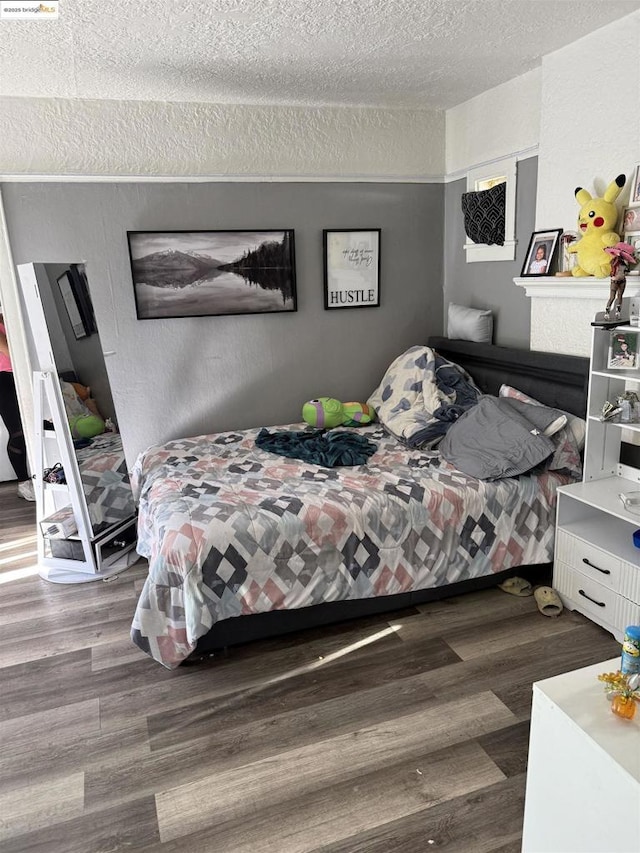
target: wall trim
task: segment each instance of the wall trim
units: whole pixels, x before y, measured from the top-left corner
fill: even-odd
[[[448,183],[462,179],[466,179],[469,172],[476,169],[481,168],[502,162],[509,158],[515,158],[516,161],[527,159],[538,156],[539,150],[539,143],[533,145],[515,152],[509,152],[499,156],[477,163],[468,165],[453,172],[447,173],[444,178],[444,182]]]
[[[306,183],[339,182],[352,183],[444,183],[447,179],[442,175],[380,175],[376,176],[366,175],[281,175],[275,176],[222,174],[202,175],[101,175],[57,174],[13,174],[0,174],[0,182],[19,182],[98,183],[135,183],[139,182],[164,183],[248,182],[255,183],[272,183],[287,182]]]
[[[235,174],[187,175],[145,175],[125,174],[121,175],[43,174],[12,173],[0,174],[0,182],[12,183],[16,182],[101,183],[135,183],[139,182],[162,183],[217,183],[221,182],[286,183],[292,182],[301,183],[331,182],[340,183],[412,183],[445,184],[466,178],[469,171],[491,165],[512,157],[517,161],[538,155],[539,145],[535,144],[519,151],[513,152],[465,167],[454,172],[436,175],[370,175],[362,174],[340,175],[265,175],[257,174],[245,175]]]

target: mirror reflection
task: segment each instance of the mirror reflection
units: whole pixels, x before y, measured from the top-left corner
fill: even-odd
[[[35,271],[53,356],[86,502],[94,535],[136,514],[102,348],[93,310],[85,266],[79,263],[65,264],[35,264]],[[49,482],[65,483],[66,475],[55,458],[57,442],[45,442],[45,479]],[[45,420],[45,432],[54,430],[54,424]]]

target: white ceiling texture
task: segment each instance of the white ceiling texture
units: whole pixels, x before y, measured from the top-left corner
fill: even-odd
[[[199,0],[61,0],[59,20],[46,22],[0,21],[0,96],[202,102],[226,104],[323,105],[447,109],[539,66],[542,56],[640,8],[640,0]],[[615,45],[602,45],[615,63]]]

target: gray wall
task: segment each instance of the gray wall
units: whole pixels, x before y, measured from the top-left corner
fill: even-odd
[[[461,201],[462,193],[466,191],[466,179],[447,184],[445,192],[444,326],[446,332],[447,304],[452,303],[474,308],[491,309],[494,315],[494,343],[505,346],[529,348],[530,334],[530,305],[523,289],[514,285],[512,278],[520,276],[535,221],[538,158],[536,157],[520,161],[517,166],[516,229],[516,261],[502,261],[467,263],[464,249],[465,237]],[[544,228],[557,228],[557,223],[547,223]]]
[[[376,386],[389,362],[406,348],[442,331],[442,314],[444,191],[442,185],[349,183],[230,183],[158,184],[8,183],[2,187],[14,263],[85,263],[118,420],[129,465],[144,447],[172,438],[221,430],[299,421],[302,403],[318,395],[364,401]],[[291,313],[137,321],[125,231],[209,229],[295,229],[298,311]],[[324,311],[322,228],[381,228],[381,307]]]

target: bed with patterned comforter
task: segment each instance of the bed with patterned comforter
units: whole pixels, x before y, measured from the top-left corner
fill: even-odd
[[[356,430],[376,443],[378,449],[365,466],[326,468],[269,453],[256,447],[257,429],[172,441],[142,453],[134,466],[132,484],[139,507],[138,552],[149,559],[149,574],[138,603],[132,627],[133,642],[169,669],[180,665],[217,620],[280,609],[302,608],[324,602],[367,598],[435,587],[495,573],[513,566],[549,562],[553,555],[556,486],[570,482],[570,473],[546,469],[515,478],[484,481],[465,475],[443,460],[437,451],[407,447],[376,424]]]

